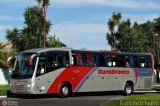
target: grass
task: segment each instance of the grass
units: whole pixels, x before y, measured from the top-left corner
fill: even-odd
[[[160,86],[154,86],[153,90],[160,91]]]
[[[4,96],[7,95],[7,90],[10,90],[10,86],[8,85],[0,85],[0,96]]]
[[[155,105],[159,106],[160,102],[160,94],[148,94],[144,95],[136,95],[128,96],[118,100],[108,101],[103,104],[103,106],[157,106]]]
[[[154,85],[160,85],[160,83],[155,82]]]

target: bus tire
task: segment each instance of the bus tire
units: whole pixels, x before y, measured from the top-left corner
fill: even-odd
[[[130,95],[133,91],[133,85],[129,83],[126,83],[124,89],[123,94],[124,92],[125,97],[126,96]]]
[[[64,83],[63,82],[60,86],[58,96],[59,94],[59,97],[63,98],[67,98],[71,93],[71,89],[69,85],[70,84]]]

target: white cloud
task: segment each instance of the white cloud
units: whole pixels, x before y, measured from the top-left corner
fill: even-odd
[[[8,4],[12,4],[14,6],[21,6],[19,5],[23,6],[25,5],[26,6],[33,5],[37,4],[35,0],[0,0],[0,5],[1,3]]]
[[[25,19],[21,16],[15,16],[17,17],[9,16],[0,16],[0,20],[13,21],[18,21],[23,20]]]
[[[54,26],[53,29],[52,33],[55,33],[63,42],[67,44],[67,46],[72,47],[77,49],[86,48],[92,50],[90,49],[97,50],[103,50],[101,49],[109,50],[110,48],[107,44],[106,40],[105,39],[106,34],[107,30],[106,25],[104,24],[79,24],[71,22],[65,22]]]
[[[148,21],[148,20],[153,21],[153,19],[157,18],[160,16],[157,14],[122,14],[124,20],[129,19],[131,19],[132,22],[144,23]]]
[[[159,8],[160,6],[160,4],[155,2],[156,1],[150,0],[50,0],[53,7],[54,6],[73,6],[88,5],[100,5],[109,6],[118,7],[133,8]],[[0,0],[0,3],[3,3],[17,5],[37,5],[37,4],[36,0]]]
[[[1,34],[0,38],[0,42],[3,41],[5,41],[6,40],[4,35],[5,35],[6,30],[12,28],[11,26],[5,25],[0,25],[0,32]]]
[[[51,0],[51,3],[57,5],[62,6],[73,5],[71,6],[84,5],[89,5],[87,4],[96,5],[103,5],[117,7],[133,8],[159,8],[160,5],[157,3],[153,1],[149,1],[145,0],[142,1],[138,0]]]
[[[0,25],[0,31],[4,31],[12,27],[10,26],[4,25]]]

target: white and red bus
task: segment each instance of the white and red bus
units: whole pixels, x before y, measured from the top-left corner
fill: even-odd
[[[129,95],[135,90],[139,90],[153,87],[154,79],[154,60],[152,54],[148,53],[124,53],[104,51],[77,50],[66,48],[42,48],[38,49],[32,49],[24,51],[18,54],[15,61],[14,70],[11,76],[11,93],[20,94],[48,94],[57,93],[61,97],[67,97],[76,92],[89,92],[110,91],[123,91],[125,95]]]

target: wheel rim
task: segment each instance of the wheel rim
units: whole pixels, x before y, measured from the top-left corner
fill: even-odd
[[[68,95],[69,90],[68,87],[64,87],[62,88],[62,92],[64,95]]]
[[[132,90],[130,86],[127,86],[126,89],[126,93],[129,94],[133,91]]]

